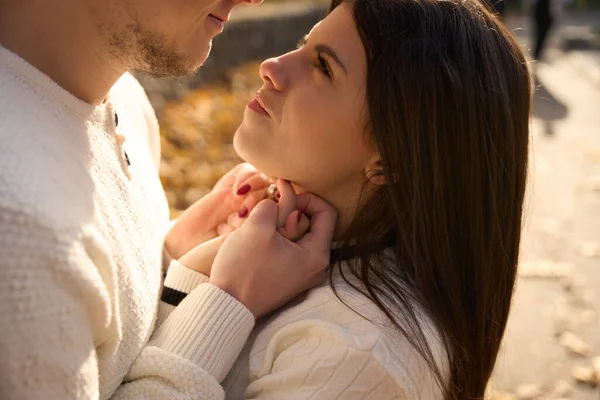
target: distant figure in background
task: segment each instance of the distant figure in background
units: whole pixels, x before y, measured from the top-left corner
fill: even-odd
[[[536,0],[533,7],[534,38],[535,43],[533,56],[535,60],[540,60],[542,55],[548,34],[554,22],[554,14],[551,5],[551,0]]]

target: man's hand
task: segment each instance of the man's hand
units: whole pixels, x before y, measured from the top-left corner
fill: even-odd
[[[221,178],[212,191],[187,209],[177,220],[166,235],[164,244],[166,250],[172,258],[178,259],[195,247],[218,236],[217,230],[219,225],[227,221],[232,213],[243,216],[248,214],[263,198],[264,194],[270,183],[266,177],[260,173],[251,164],[241,163]]]
[[[299,294],[323,282],[325,278],[325,269],[329,262],[331,244],[337,216],[335,210],[321,199],[309,193],[303,193],[296,198],[295,208],[303,211],[310,219],[309,232],[296,242],[289,241],[280,233],[278,204],[270,200],[263,200],[253,210],[247,220],[241,227],[230,234],[223,242],[212,266],[210,282],[227,292],[244,304],[256,317],[262,316],[285,304]]]
[[[296,209],[297,198],[294,190],[289,182],[279,179],[277,185],[279,196],[277,222],[278,232],[285,238],[294,242],[300,240],[306,233],[310,226],[310,221],[304,212],[300,209]],[[181,257],[179,262],[189,268],[199,272],[210,277],[213,262],[222,245],[229,234],[238,229],[247,221],[246,217],[241,218],[237,212],[229,215],[228,220],[217,227],[217,232],[219,236],[205,242],[197,246]]]

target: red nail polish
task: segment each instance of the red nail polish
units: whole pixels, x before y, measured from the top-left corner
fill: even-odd
[[[297,222],[299,223],[303,214],[303,210],[301,208],[298,212],[297,217]]]
[[[240,218],[245,218],[248,214],[248,208],[244,206],[240,210],[238,214]]]
[[[249,184],[244,184],[244,185],[240,187],[237,191],[237,195],[244,195],[248,193],[250,191],[251,187]]]
[[[278,201],[281,197],[281,195],[278,190],[277,192],[276,190],[275,195],[275,197]]]

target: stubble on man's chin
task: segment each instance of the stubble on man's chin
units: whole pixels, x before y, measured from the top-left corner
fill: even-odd
[[[137,70],[148,74],[156,78],[185,76],[194,72],[193,60],[189,60],[184,56],[178,53],[173,47],[168,45],[166,39],[155,33],[143,29],[141,24],[127,26],[127,32],[113,33],[109,41],[113,56],[120,60],[123,60],[129,70]]]

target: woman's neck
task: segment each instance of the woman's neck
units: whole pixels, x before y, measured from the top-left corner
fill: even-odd
[[[323,199],[335,209],[337,213],[337,217],[333,240],[334,242],[343,240],[345,234],[348,230],[355,212],[358,194],[354,191],[348,190],[342,190],[339,188],[332,188],[326,192],[320,193],[313,193]],[[303,193],[308,191],[298,184],[292,182],[292,184],[296,193]]]

